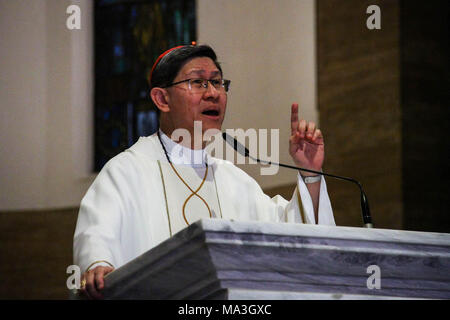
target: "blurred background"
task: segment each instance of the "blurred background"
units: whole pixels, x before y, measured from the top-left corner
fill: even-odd
[[[209,44],[216,50],[226,78],[232,80],[224,128],[280,129],[280,162],[292,164],[288,151],[290,108],[292,102],[299,102],[301,117],[318,123],[325,135],[326,155],[324,171],[352,177],[361,182],[368,196],[375,227],[393,229],[450,233],[448,172],[450,143],[446,135],[449,125],[448,1],[377,0],[116,0],[0,0],[0,299],[67,299],[66,268],[72,264],[72,240],[80,201],[104,163],[143,136],[153,133],[157,129],[154,107],[148,98],[147,76],[155,58],[166,49],[181,44]],[[326,179],[337,225],[359,227],[362,223],[358,188],[352,184]],[[295,187],[296,172],[281,168],[276,176],[261,176],[259,166],[241,165],[271,196],[280,194],[289,200]],[[80,8],[81,28],[70,30],[66,24],[71,14],[65,11],[73,3]],[[365,12],[370,5],[379,5],[381,29],[368,29],[366,23],[371,14]]]

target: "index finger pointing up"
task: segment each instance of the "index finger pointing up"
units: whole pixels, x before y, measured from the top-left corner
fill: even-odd
[[[298,105],[297,103],[293,103],[291,109],[291,135],[294,135],[296,132],[298,128],[298,122],[299,124],[298,115]]]

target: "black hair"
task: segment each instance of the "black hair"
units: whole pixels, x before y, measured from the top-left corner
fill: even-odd
[[[222,76],[222,70],[220,64],[217,60],[216,54],[210,46],[206,45],[202,45],[196,46],[188,45],[173,50],[163,57],[156,66],[151,76],[151,80],[149,84],[151,89],[155,87],[166,87],[172,83],[179,72],[186,63],[194,58],[203,57],[207,57],[211,59],[219,70]]]

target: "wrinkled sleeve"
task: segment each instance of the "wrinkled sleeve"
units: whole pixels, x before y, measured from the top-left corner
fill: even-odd
[[[316,224],[312,200],[308,190],[300,174],[297,174],[297,185],[292,198],[286,208],[285,212],[286,216],[283,218],[289,222],[294,222],[312,224]],[[318,216],[318,224],[325,225],[336,225],[334,219],[333,212],[324,177],[322,175],[320,186]]]
[[[104,167],[88,190],[81,202],[74,237],[73,247],[74,263],[79,266],[82,272],[86,272],[86,268],[97,261],[106,261],[115,266],[120,265],[122,260],[120,238],[122,213],[124,212],[125,208],[124,194],[126,194],[126,180],[120,166],[115,165],[110,161]]]
[[[242,194],[247,191],[252,199],[254,204],[253,209],[256,213],[257,219],[263,221],[272,221],[296,223],[316,224],[314,210],[312,200],[306,185],[298,173],[297,180],[297,185],[289,202],[279,194],[271,198],[265,194],[257,182],[253,178],[249,177],[245,185],[247,190],[242,190]],[[331,203],[328,194],[325,180],[322,176],[320,188],[318,215],[319,224],[336,226],[333,214]]]

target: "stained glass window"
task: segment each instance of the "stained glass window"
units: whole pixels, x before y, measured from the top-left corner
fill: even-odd
[[[99,171],[108,160],[133,144],[141,136],[148,136],[156,131],[158,125],[156,113],[156,108],[149,97],[148,73],[159,54],[172,47],[182,44],[189,44],[196,39],[196,25],[195,0],[96,0],[94,9],[95,23],[95,138],[95,171]]]

